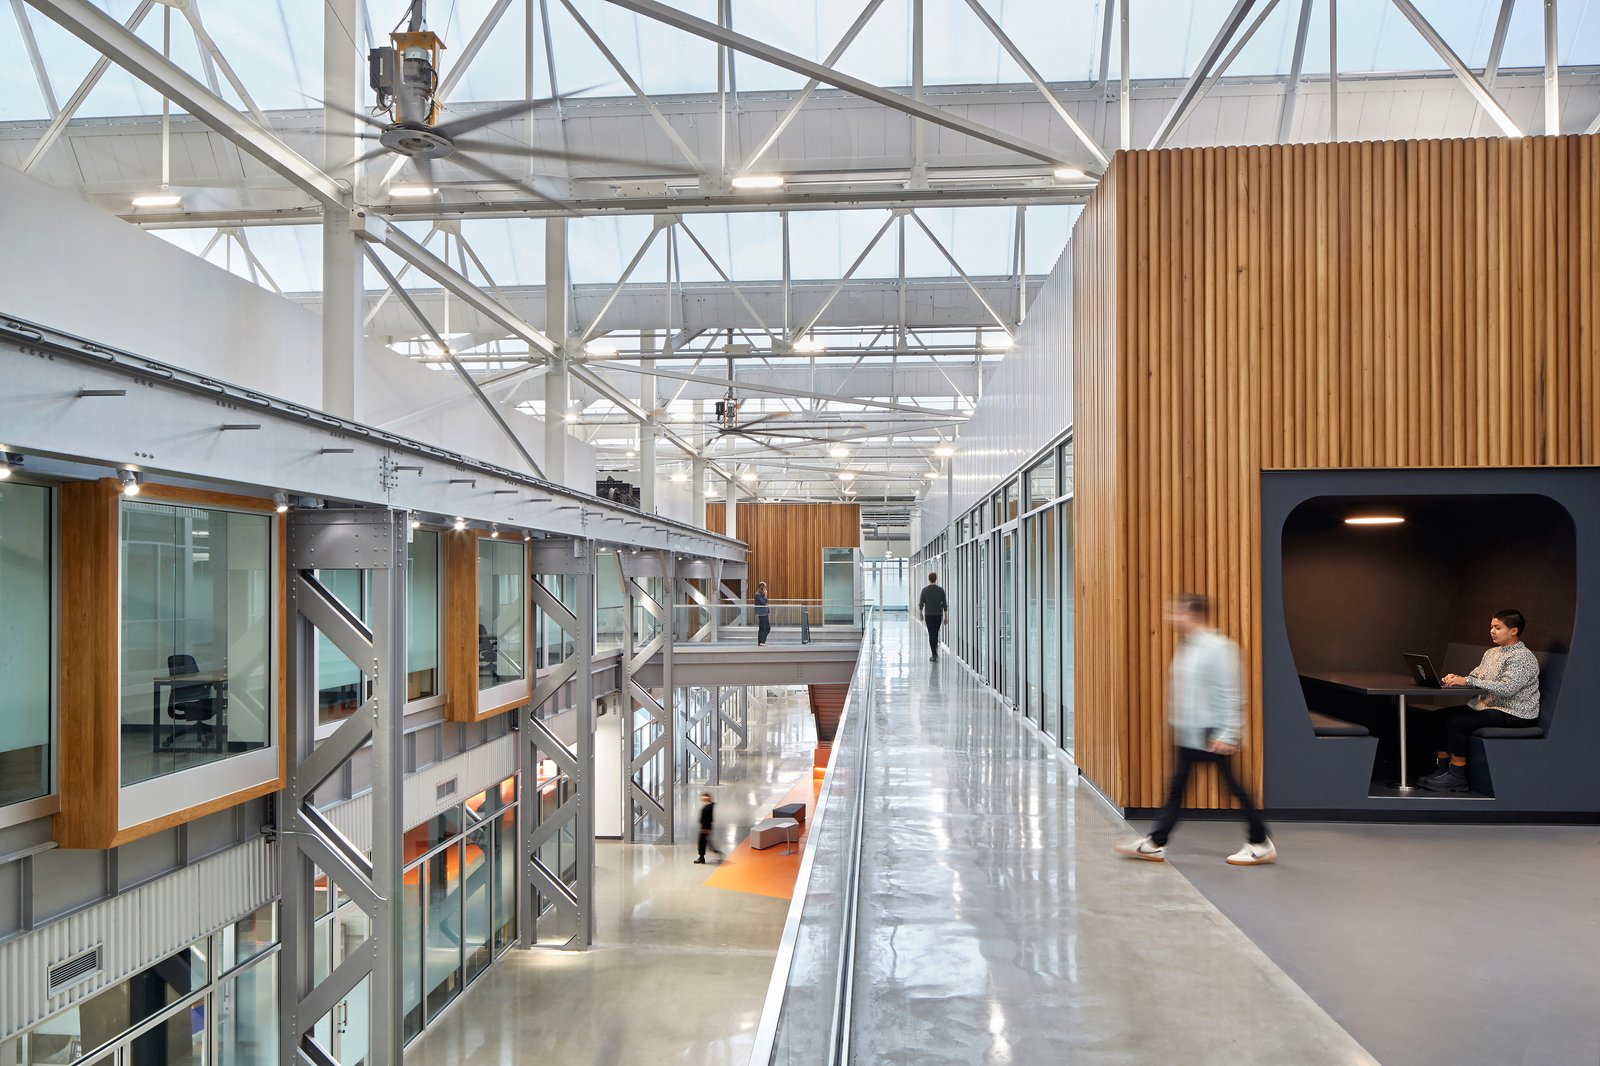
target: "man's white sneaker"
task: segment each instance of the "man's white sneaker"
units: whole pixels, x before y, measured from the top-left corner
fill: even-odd
[[[1277,860],[1277,851],[1270,838],[1259,844],[1252,844],[1247,842],[1240,850],[1227,857],[1226,861],[1233,865],[1257,865],[1273,863]]]
[[[1118,842],[1115,846],[1115,852],[1121,856],[1155,862],[1163,862],[1165,858],[1165,848],[1154,844],[1148,836],[1135,841]]]

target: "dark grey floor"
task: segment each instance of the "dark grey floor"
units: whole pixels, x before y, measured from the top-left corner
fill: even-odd
[[[1180,825],[1169,846],[1170,860],[1188,879],[1384,1066],[1595,1066],[1600,1063],[1600,830],[1593,827],[1287,824],[1271,827],[1282,858],[1277,866],[1242,872],[1220,861],[1242,841],[1242,827],[1232,822],[1191,821]]]

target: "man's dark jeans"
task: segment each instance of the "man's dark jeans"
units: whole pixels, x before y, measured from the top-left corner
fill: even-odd
[[[939,635],[943,620],[942,615],[936,614],[924,615],[924,620],[928,630],[930,650],[933,657],[937,658],[939,645]]]
[[[1225,783],[1234,797],[1240,802],[1249,830],[1248,842],[1258,845],[1267,839],[1267,828],[1251,798],[1235,777],[1228,756],[1180,746],[1176,750],[1177,760],[1164,805],[1150,834],[1151,843],[1163,848],[1179,818],[1183,795],[1193,767],[1202,763],[1213,763],[1217,765]]]

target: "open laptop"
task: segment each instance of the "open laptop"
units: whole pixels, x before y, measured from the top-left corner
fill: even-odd
[[[1417,653],[1403,653],[1403,657],[1407,665],[1410,676],[1416,681],[1419,686],[1433,688],[1442,688],[1443,684],[1428,655]]]

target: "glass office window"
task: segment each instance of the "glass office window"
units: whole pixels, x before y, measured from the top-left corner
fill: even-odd
[[[1013,520],[1018,517],[1020,501],[1020,491],[1018,481],[1014,480],[1006,486],[1004,498],[1005,516],[1005,521]]]
[[[1041,515],[1026,520],[1026,561],[1024,573],[1025,618],[1027,627],[1025,649],[1025,712],[1030,719],[1040,724],[1043,706],[1042,693],[1042,663],[1041,644],[1043,629],[1042,565],[1043,561]]]
[[[1072,522],[1073,502],[1069,500],[1058,507],[1058,520],[1061,535],[1060,633],[1061,712],[1062,724],[1061,743],[1070,753],[1074,745],[1075,656],[1075,606],[1073,532]]]
[[[497,954],[517,939],[516,919],[518,875],[518,860],[517,813],[514,807],[502,812],[495,824],[494,845],[494,857],[496,888],[494,904],[494,927],[495,949]]]
[[[470,981],[487,968],[492,958],[493,917],[492,901],[493,870],[492,866],[493,824],[482,824],[469,831],[463,843],[463,861],[465,868],[465,890],[463,931],[462,935],[466,981]]]
[[[408,701],[440,695],[440,662],[439,637],[441,596],[439,534],[435,530],[412,530],[408,553],[408,592],[407,637]]]
[[[219,1066],[247,1066],[251,1064],[272,1063],[277,1060],[278,1013],[277,1008],[277,958],[274,954],[222,983],[214,1000],[214,1010]]]
[[[51,635],[55,628],[52,612],[51,549],[51,492],[45,487],[7,482],[0,490],[0,607],[0,727],[0,806],[47,795],[51,791],[52,691]]]
[[[327,636],[319,632],[317,636],[318,674],[318,719],[321,724],[337,723],[355,713],[363,700],[363,684],[359,669]],[[369,588],[365,572],[351,569],[322,569],[317,572],[317,580],[345,607],[364,622],[369,620]]]
[[[456,842],[432,855],[424,863],[425,928],[423,932],[425,997],[427,1018],[431,1021],[459,992],[462,986],[462,893],[460,843]]]
[[[570,635],[552,618],[544,612],[537,610],[535,615],[540,635],[538,669],[545,669],[559,665],[575,652]],[[537,579],[554,598],[575,614],[577,597],[576,577],[571,575],[541,575]]]
[[[185,505],[123,501],[121,519],[121,767],[124,786],[266,747],[271,742],[274,718],[272,674],[275,626],[272,575],[273,530],[271,516]]]
[[[482,690],[526,678],[526,629],[525,544],[520,540],[504,540],[485,537],[477,541],[478,561],[479,685]]]
[[[1031,509],[1054,500],[1057,496],[1056,467],[1055,455],[1053,453],[1028,470],[1026,477],[1027,485],[1027,508]]]
[[[623,579],[619,554],[613,551],[602,550],[597,557],[595,651],[620,649],[624,642],[624,631],[627,623]]]
[[[225,973],[261,955],[277,942],[277,903],[270,903],[220,931],[217,942],[218,946],[217,968],[219,972]]]
[[[1039,516],[1040,571],[1039,576],[1039,591],[1042,601],[1043,632],[1041,638],[1043,728],[1048,735],[1059,742],[1061,729],[1060,719],[1059,628],[1060,557],[1057,532],[1056,509],[1048,509]]]

